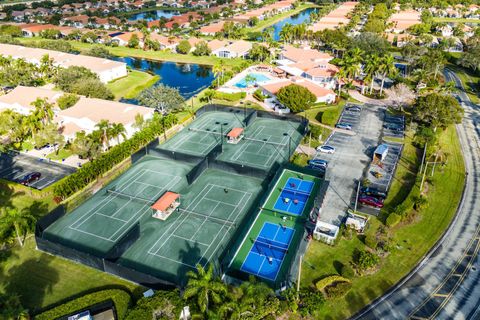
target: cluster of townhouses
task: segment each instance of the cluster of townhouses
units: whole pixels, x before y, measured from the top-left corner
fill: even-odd
[[[480,5],[474,4],[466,5],[458,4],[454,6],[449,6],[446,8],[437,8],[433,7],[428,9],[432,14],[432,15],[436,17],[449,18],[455,18],[476,19],[480,19]]]
[[[320,19],[320,20],[314,23],[310,26],[310,30],[315,32],[320,31],[327,29],[334,29],[340,27],[338,26],[347,25],[350,21],[349,14],[353,11],[358,4],[358,2],[349,1],[351,2],[345,2]]]
[[[60,91],[36,87],[18,86],[8,93],[0,97],[0,112],[9,109],[21,114],[28,115],[34,110],[32,104],[37,98],[45,99],[54,105],[54,117],[53,121],[58,125],[59,130],[65,138],[66,141],[73,141],[77,132],[83,131],[88,134],[95,130],[98,123],[103,120],[107,120],[111,123],[122,124],[125,128],[125,138],[129,138],[139,129],[135,127],[136,116],[141,115],[145,121],[153,117],[154,110],[150,108],[113,101],[104,100],[100,99],[88,98],[81,96],[77,103],[69,108],[62,110],[57,106],[56,101],[65,94]],[[113,146],[118,141],[112,141]]]

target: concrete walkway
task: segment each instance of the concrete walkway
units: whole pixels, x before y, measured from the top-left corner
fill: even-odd
[[[385,99],[374,99],[366,97],[356,90],[349,90],[348,92],[351,97],[356,100],[363,103],[368,104],[380,106],[388,106],[392,105],[392,104],[391,100],[387,98]]]

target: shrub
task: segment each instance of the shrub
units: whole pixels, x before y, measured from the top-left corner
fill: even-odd
[[[246,93],[244,92],[232,93],[218,92],[218,90],[215,94],[215,98],[220,100],[224,100],[232,102],[236,102],[246,97]]]
[[[340,282],[350,282],[350,280],[341,276],[337,275],[331,275],[333,276],[328,276],[318,281],[315,285],[317,289],[317,290],[321,291],[325,289],[328,286],[332,285],[333,283]]]
[[[301,289],[299,293],[299,299],[300,297],[299,306],[299,312],[303,317],[309,316],[313,316],[314,314],[324,302],[325,300],[323,294],[314,291],[309,289]]]
[[[113,300],[119,320],[124,318],[131,302],[130,294],[123,290],[117,289],[113,289],[111,290],[104,290],[85,295],[79,298],[75,299],[51,309],[44,312],[34,317],[37,320],[46,320],[55,319],[86,309],[91,306],[100,303],[110,300]]]
[[[57,101],[56,101],[59,108],[63,110],[71,107],[77,103],[80,97],[74,94],[70,94],[66,93],[57,99]]]
[[[351,288],[352,284],[349,282],[338,282],[336,283],[326,287],[325,289],[325,293],[328,298],[336,298],[343,297]]]
[[[183,41],[180,41],[176,48],[177,53],[183,54],[187,54],[190,52],[191,48],[191,47],[190,43],[186,40],[181,40]]]
[[[260,89],[258,89],[253,93],[253,97],[257,100],[263,102],[266,98],[266,96],[262,93]]]
[[[172,291],[157,291],[154,296],[141,298],[133,308],[128,313],[125,319],[127,320],[146,319],[178,319],[184,303],[177,289]]]
[[[343,278],[351,279],[355,277],[355,272],[353,268],[351,267],[350,263],[346,263],[348,264],[343,264],[340,271],[341,276],[345,277]]]
[[[359,271],[365,271],[374,267],[379,263],[379,257],[375,254],[369,251],[363,250],[358,250],[354,255],[354,262],[357,267]]]
[[[388,227],[392,227],[396,225],[400,222],[402,217],[399,215],[393,212],[391,213],[390,213],[386,220],[386,224]]]
[[[375,235],[373,234],[367,234],[364,239],[364,243],[370,248],[375,250],[377,248],[378,244],[378,242]]]
[[[196,56],[207,56],[211,54],[211,50],[208,46],[208,45],[205,41],[201,41],[195,46],[195,50],[191,53]]]

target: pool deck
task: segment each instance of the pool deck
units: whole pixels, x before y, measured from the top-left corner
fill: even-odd
[[[236,84],[246,77],[249,74],[258,74],[269,78],[269,80],[255,82],[259,84],[263,84],[277,81],[282,80],[272,75],[272,73],[267,71],[259,71],[257,66],[252,66],[241,72],[228,81],[221,87],[217,91],[228,93],[233,93],[242,92],[253,93],[257,88],[253,85],[243,88],[237,87]]]

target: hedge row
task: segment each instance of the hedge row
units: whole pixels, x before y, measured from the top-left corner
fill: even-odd
[[[178,121],[174,115],[169,115],[159,119],[154,118],[145,128],[135,134],[129,139],[120,144],[116,145],[106,152],[102,154],[96,159],[87,163],[74,173],[61,180],[56,184],[53,192],[55,197],[59,200],[63,200],[82,189],[90,183],[94,181],[100,176],[111,169],[115,165],[119,163],[159,136],[165,130],[173,126]]]
[[[246,97],[246,93],[244,92],[231,93],[219,92],[217,91],[215,94],[215,98],[221,100],[229,101],[232,102],[236,102]]]
[[[333,275],[322,279],[317,282],[316,285],[317,290],[321,291],[325,289],[326,287],[338,282],[345,282],[349,283],[352,282],[348,279],[338,275]]]
[[[130,309],[125,319],[126,320],[151,319],[155,316],[155,319],[178,319],[185,303],[181,298],[177,289],[172,291],[157,291],[153,297],[144,297],[139,300],[134,307]]]
[[[117,289],[110,290],[104,290],[88,294],[46,311],[34,317],[35,320],[50,320],[55,319],[75,313],[84,310],[93,305],[112,300],[114,304],[119,319],[124,319],[131,302],[130,294],[123,290]]]

